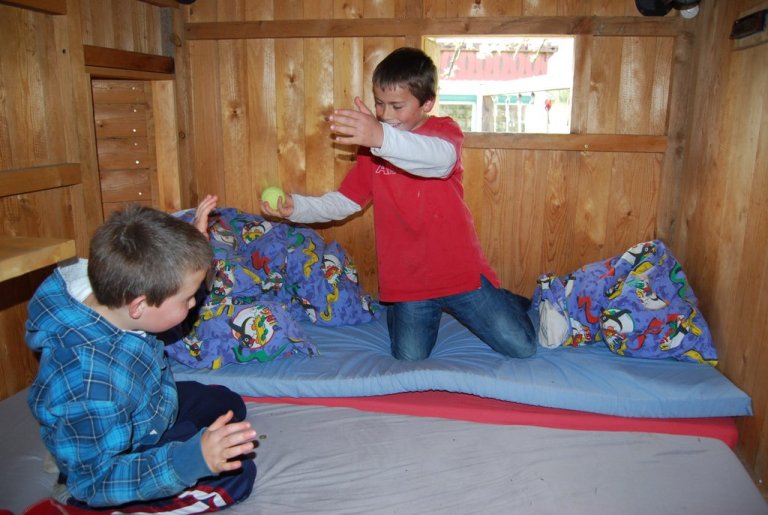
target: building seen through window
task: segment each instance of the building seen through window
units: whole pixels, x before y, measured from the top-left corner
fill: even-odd
[[[571,104],[574,66],[573,37],[561,37],[527,36],[523,37],[447,37],[427,38],[425,48],[435,61],[439,72],[437,115],[453,117],[465,132],[538,133],[570,133]]]

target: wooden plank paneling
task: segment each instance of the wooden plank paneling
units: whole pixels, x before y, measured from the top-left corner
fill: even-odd
[[[587,132],[615,134],[621,132],[616,129],[619,93],[622,82],[615,79],[621,76],[623,43],[621,38],[610,37],[612,38],[593,38],[592,56],[600,56],[590,59],[592,66],[590,73],[590,87],[588,99],[589,104],[587,118]]]
[[[742,383],[752,394],[756,417],[746,424],[740,439],[750,460],[755,460],[756,469],[761,478],[768,475],[768,461],[762,439],[768,431],[768,380],[761,372],[768,363],[768,352],[764,344],[758,345],[768,328],[766,317],[754,317],[753,311],[765,313],[766,295],[759,288],[768,284],[768,262],[758,242],[765,242],[768,207],[768,106],[764,92],[768,84],[768,45],[733,51],[721,106],[722,130],[715,148],[715,162],[721,165],[714,169],[717,189],[702,192],[702,200],[721,207],[708,212],[702,209],[699,215],[718,229],[718,239],[713,242],[717,256],[714,273],[707,283],[708,311],[717,323],[715,329],[718,341],[726,343],[721,367],[730,377],[743,378]],[[708,245],[692,241],[691,245]]]
[[[573,233],[574,237],[570,256],[577,262],[583,264],[594,262],[617,253],[606,248],[607,224],[609,217],[609,202],[614,163],[618,156],[614,154],[584,152],[581,156],[578,171],[578,188],[575,194],[579,201],[576,206],[573,224],[569,232]],[[627,248],[627,244],[622,247]]]
[[[70,21],[73,13],[77,13],[77,3],[52,1],[17,2],[41,8],[36,11],[0,4],[0,124],[0,234],[23,238],[33,238],[36,246],[42,241],[64,241],[65,253],[56,245],[17,256],[21,263],[13,261],[0,265],[5,280],[9,274],[26,272],[27,267],[47,264],[74,252],[73,240],[81,252],[87,231],[81,195],[83,168],[77,117],[89,107],[79,102],[77,95],[76,69],[80,37],[79,25],[74,39]],[[37,371],[36,357],[24,344],[24,324],[27,314],[27,301],[50,269],[46,268],[0,282],[0,400],[28,386]]]
[[[160,56],[164,55],[164,44],[162,30],[162,13],[165,8],[147,2],[135,0],[80,0],[80,7],[79,16],[82,29],[82,41],[84,45],[142,53]]]
[[[102,138],[98,143],[98,153],[100,165],[100,170],[109,170],[136,169],[145,168],[150,156],[148,146],[148,142],[146,137],[129,137],[122,138]]]
[[[94,117],[97,138],[113,138],[117,137],[124,138],[139,137],[146,138],[147,132],[147,127],[146,122],[148,110],[148,106],[146,102],[127,104],[115,103],[95,104]]]
[[[66,32],[70,50],[66,53],[71,61],[66,69],[68,73],[57,75],[60,79],[71,83],[72,91],[69,97],[62,100],[71,106],[71,113],[67,120],[74,125],[71,132],[75,142],[74,147],[81,166],[82,181],[80,186],[72,188],[73,220],[76,229],[76,238],[79,254],[84,257],[88,252],[90,237],[103,220],[102,214],[96,143],[93,115],[92,91],[90,76],[82,71],[85,67],[83,58],[82,43],[84,32],[81,15],[85,1],[69,3],[70,12],[61,30]]]
[[[0,347],[0,398],[5,398],[27,387],[33,380],[37,372],[38,364],[36,356],[24,343],[25,322],[27,317],[27,302],[30,296],[52,268],[48,267],[37,271],[2,282],[3,294],[0,298],[0,324],[3,334],[3,343]]]
[[[634,38],[623,38],[622,51],[620,88],[617,101],[621,105],[617,113],[616,132],[632,134],[660,134],[666,129],[667,97],[671,65],[670,53],[672,38]],[[654,98],[655,91],[659,94]],[[653,73],[646,72],[653,69]]]
[[[254,188],[258,192],[266,185],[278,183],[288,191],[317,194],[336,188],[351,164],[352,151],[336,146],[336,160],[328,161],[328,153],[333,150],[323,118],[331,107],[351,106],[352,89],[370,103],[370,73],[377,62],[390,50],[402,43],[403,39],[378,38],[376,30],[391,33],[390,29],[367,30],[369,20],[394,22],[381,16],[389,13],[386,2],[334,4],[335,11],[305,3],[300,10],[295,3],[277,6],[273,12],[253,10],[246,14],[230,4],[220,4],[218,9],[197,10],[190,19],[195,25],[210,22],[212,27],[226,27],[227,35],[217,34],[219,38],[241,37],[240,33],[230,31],[240,26],[258,28],[258,35],[248,34],[249,45],[263,39],[274,44],[274,53],[269,50],[257,54],[263,70],[261,79],[252,74],[253,66],[229,66],[217,76],[234,84],[243,79],[236,75],[247,75],[255,95],[267,97],[275,86],[276,100],[256,114],[252,107],[246,115],[252,120],[244,130],[224,137],[220,144],[227,145],[258,127],[259,138],[249,137],[251,148],[226,152],[229,163],[223,182],[242,185],[255,180],[241,171],[254,168],[248,162],[256,147],[262,157]],[[467,134],[466,147],[614,152],[619,151],[659,153],[666,151],[665,112],[656,101],[643,103],[644,114],[638,118],[636,104],[618,100],[644,90],[664,97],[668,89],[669,69],[650,88],[648,80],[654,73],[644,75],[638,70],[626,74],[627,80],[636,83],[631,87],[614,80],[624,65],[628,70],[631,65],[612,49],[625,38],[604,39],[591,37],[583,53],[587,58],[594,53],[609,52],[616,56],[614,68],[589,70],[585,82],[600,83],[602,88],[594,94],[592,104],[585,104],[585,117],[594,116],[590,128],[599,128],[598,133],[575,136],[517,135]],[[666,29],[633,16],[631,34],[674,34],[679,32],[679,20],[659,20]],[[356,248],[363,233],[356,219],[349,223],[322,229],[327,236],[350,242]],[[247,186],[222,197],[222,201],[245,209],[258,206],[258,199]],[[669,56],[661,51],[658,63],[654,60],[660,43],[671,45],[672,38],[655,38],[648,44],[638,38],[642,55],[657,67]],[[313,37],[329,34],[340,36],[358,32],[368,35],[360,44],[353,38],[336,37],[332,46],[325,46],[322,39],[306,40],[301,46],[292,47],[286,38]],[[558,3],[558,7],[526,4],[527,9],[549,17],[553,11],[570,13],[582,9],[567,3]],[[607,33],[620,24],[620,19],[602,18],[588,30]],[[288,120],[299,120],[297,128],[303,126],[297,105],[304,105],[304,120],[314,120],[316,129],[293,130]],[[481,7],[499,13],[517,9],[513,4],[490,2]],[[615,125],[631,118],[634,124],[629,134],[616,134]],[[571,23],[579,31],[586,30],[573,19],[561,18],[549,28]],[[446,4],[441,12],[445,18],[465,15]],[[357,253],[367,262],[374,263],[371,245]],[[332,97],[323,97],[323,87],[332,77],[334,85]],[[350,74],[344,70],[362,62],[362,75]],[[535,16],[524,19],[526,29],[537,28]],[[307,93],[304,84],[313,84],[319,96]],[[490,23],[489,17],[476,16],[474,23]],[[321,20],[326,20],[334,28],[324,32]],[[204,173],[199,179],[209,183],[214,177]],[[304,63],[299,71],[293,63],[301,57]],[[508,30],[516,30],[497,18],[493,18]],[[348,52],[361,44],[361,54]],[[185,37],[192,39],[199,37],[188,30]],[[444,28],[455,21],[442,19]],[[194,109],[207,109],[196,102]],[[473,9],[469,3],[458,9]],[[622,5],[619,17],[627,15]],[[207,191],[199,187],[196,196]],[[201,129],[218,137],[207,127]],[[308,130],[314,139],[306,140]],[[313,70],[321,68],[323,77]],[[276,153],[261,149],[276,148]],[[334,169],[333,175],[323,171]],[[273,56],[274,64],[266,60]],[[274,143],[264,143],[274,137]]]
[[[305,97],[305,113],[306,175],[304,189],[296,190],[301,193],[310,194],[318,194],[326,191],[330,191],[336,186],[333,174],[326,173],[328,163],[332,163],[334,156],[334,147],[329,144],[328,119],[334,107],[334,100],[333,81],[328,79],[334,76],[333,63],[333,40],[328,40],[305,41],[305,67],[304,74],[305,84],[312,84],[315,93]],[[293,189],[301,186],[295,183]]]
[[[277,40],[274,45],[275,55],[275,86],[277,114],[277,169],[280,184],[303,184],[306,166],[304,134],[305,134],[305,98],[308,96],[305,91],[306,82],[304,75],[304,46],[302,40]]]
[[[474,215],[476,226],[489,261],[507,287],[517,292],[531,295],[538,275],[544,272],[567,273],[583,265],[621,252],[636,242],[653,237],[661,163],[658,155],[638,153],[616,153],[562,152],[490,149],[485,151],[465,150],[465,189],[467,202]],[[484,163],[478,163],[477,155],[484,155]]]
[[[623,159],[624,154],[619,154],[612,174],[610,196],[608,202],[610,213],[606,223],[607,233],[611,240],[624,242],[631,241],[645,241],[655,238],[656,217],[658,209],[662,156],[649,154],[632,155],[632,159]]]
[[[191,141],[194,148],[194,159],[186,164],[194,169],[196,194],[201,195],[208,193],[219,195],[223,202],[227,201],[224,191],[224,183],[218,178],[224,168],[221,143],[221,115],[219,97],[219,74],[211,71],[217,70],[218,54],[218,44],[214,42],[196,42],[189,44],[190,65],[189,74],[192,107],[191,108],[191,125],[186,132],[191,135]]]
[[[156,176],[152,181],[156,184],[155,207],[167,212],[174,212],[188,205],[181,202],[181,179],[179,153],[179,136],[176,105],[176,93],[174,81],[167,81],[153,81],[150,85],[151,91],[154,133],[154,142],[147,141],[154,144],[154,152]]]
[[[252,107],[248,98],[250,92],[247,86],[248,74],[238,70],[246,70],[247,56],[246,41],[224,41],[219,43],[219,60],[218,65],[219,75],[222,79],[219,83],[220,90],[218,97],[220,104],[221,126],[222,164],[227,173],[220,176],[224,183],[224,193],[233,205],[241,206],[245,209],[252,211],[255,207],[251,201],[254,188],[251,181],[253,175],[247,166],[252,140],[250,133],[249,112]]]
[[[575,258],[571,257],[575,238],[572,228],[572,221],[575,220],[576,210],[581,201],[577,194],[579,176],[578,172],[581,156],[580,152],[550,152],[549,162],[543,172],[545,176],[545,185],[541,192],[545,207],[540,214],[543,221],[543,227],[538,239],[531,243],[541,245],[541,261],[539,265],[539,272],[568,273],[576,268]]]
[[[275,53],[275,43],[268,41],[247,41],[249,76],[248,88],[252,95],[253,109],[258,114],[249,118],[249,131],[259,136],[250,141],[250,154],[248,170],[259,170],[259,173],[251,175],[251,186],[254,194],[250,195],[248,203],[252,210],[258,211],[259,193],[264,187],[274,184],[283,184],[282,179],[279,175],[278,137],[277,122],[279,114],[275,109],[277,102],[277,86]]]
[[[304,99],[305,159],[305,176],[303,184],[287,184],[288,188],[304,194],[320,194],[332,190],[337,186],[334,175],[327,173],[328,164],[334,162],[334,147],[329,144],[328,119],[334,107],[334,83],[333,48],[334,44],[332,39],[303,40],[304,56],[304,87],[306,92],[307,85],[311,85],[312,94],[306,94]],[[333,0],[327,0],[304,6],[304,17],[308,19],[325,19],[333,16]]]
[[[155,162],[154,119],[152,112],[152,86],[146,82],[119,80],[92,80],[93,106],[101,195],[104,217],[115,209],[114,203],[137,201],[153,206],[157,204],[158,181]],[[173,180],[172,171],[171,176],[163,180]],[[172,138],[168,144],[174,146]]]
[[[464,167],[464,178],[463,182],[464,192],[464,199],[473,217],[478,235],[486,234],[486,226],[493,227],[493,221],[488,218],[484,209],[486,203],[485,194],[486,187],[485,174],[488,167],[486,160],[490,160],[493,156],[488,151],[473,149],[465,149],[462,154],[462,163]],[[487,240],[481,236],[481,245],[483,245],[484,251],[488,252],[492,250],[490,245],[483,243]]]
[[[97,80],[92,82],[92,99],[94,104],[144,104],[146,99],[144,89],[139,83],[128,81],[101,81]]]
[[[698,63],[695,77],[682,89],[693,98],[686,129],[688,144],[681,180],[684,193],[681,197],[680,221],[677,225],[677,249],[712,333],[720,355],[720,369],[752,397],[754,416],[739,418],[739,454],[760,484],[768,482],[768,382],[763,371],[768,364],[765,335],[768,330],[767,306],[768,266],[766,247],[768,204],[768,109],[764,92],[768,86],[768,45],[737,51],[725,43],[733,22],[742,10],[754,9],[760,1],[745,0],[702,5],[700,27],[692,54]]]
[[[558,14],[558,0],[539,0],[535,1],[527,0],[523,2],[522,11],[522,16],[554,16]]]
[[[0,98],[9,99],[0,103],[0,116],[4,122],[0,126],[0,168],[17,168],[33,166],[43,163],[68,162],[66,144],[69,136],[55,130],[65,123],[66,106],[55,102],[59,99],[54,83],[45,79],[65,65],[55,47],[48,41],[38,39],[37,34],[55,34],[54,17],[31,11],[0,5],[0,33],[8,43],[0,45]]]
[[[305,98],[309,96],[305,90],[306,82],[304,75],[305,61],[303,40],[295,39],[278,39],[274,43],[275,61],[275,87],[277,114],[276,127],[278,184],[301,185],[305,179],[306,161],[304,136],[306,131]],[[294,19],[303,17],[303,6],[294,1],[275,4],[274,19]]]
[[[102,169],[101,173],[102,191],[102,202],[107,203],[140,201],[151,202],[152,196],[151,177],[148,169]]]
[[[74,239],[76,228],[70,215],[73,209],[73,204],[72,200],[74,187],[67,187],[42,190],[14,196],[0,198],[0,234],[14,236],[63,238]]]

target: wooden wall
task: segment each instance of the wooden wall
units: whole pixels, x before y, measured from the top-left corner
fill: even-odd
[[[75,240],[78,255],[87,256],[89,237],[103,219],[90,81],[91,72],[86,65],[84,44],[161,55],[163,48],[162,28],[164,8],[133,0],[14,0],[0,3],[0,160],[0,236],[69,238]],[[26,303],[43,278],[52,270],[48,267],[0,283],[0,398],[4,398],[28,386],[37,371],[36,359],[23,342]]]
[[[273,1],[223,2],[200,0],[179,12],[186,22],[186,42],[177,61],[177,74],[188,77],[189,141],[188,170],[195,198],[208,192],[219,194],[222,204],[258,211],[259,192],[270,184],[303,194],[319,194],[337,187],[350,165],[355,149],[332,144],[326,119],[334,107],[349,107],[357,94],[372,106],[370,79],[373,68],[390,51],[405,44],[420,44],[420,37],[448,30],[480,34],[493,30],[522,34],[552,29],[568,34],[578,32],[573,127],[582,137],[468,135],[464,154],[467,198],[488,256],[506,287],[530,296],[540,273],[547,271],[567,272],[587,262],[615,254],[637,242],[668,232],[669,211],[658,206],[669,199],[660,191],[669,172],[681,164],[666,154],[680,142],[667,136],[669,125],[681,125],[684,110],[667,105],[673,90],[673,71],[683,78],[688,70],[689,25],[680,24],[678,19],[651,20],[638,16],[634,1],[441,1],[407,2]],[[324,233],[349,248],[365,286],[375,293],[377,285],[370,209],[357,219],[328,228]],[[581,16],[589,14],[605,17],[605,24]],[[412,26],[402,27],[402,18],[413,20]],[[479,23],[464,29],[467,20]]]
[[[467,135],[464,153],[466,195],[487,254],[506,288],[530,295],[541,272],[567,273],[582,264],[614,255],[639,241],[657,237],[665,240],[683,264],[717,340],[722,371],[754,398],[755,416],[740,420],[740,455],[758,480],[768,480],[768,386],[759,371],[768,357],[761,338],[766,331],[767,144],[765,93],[768,88],[767,45],[735,51],[727,36],[737,14],[760,4],[760,0],[703,1],[700,16],[693,20],[640,17],[632,0],[199,0],[187,7],[168,0],[45,0],[44,5],[65,5],[64,14],[52,14],[8,6],[0,4],[0,135],[0,173],[75,162],[80,174],[64,185],[0,197],[0,234],[74,237],[81,255],[86,255],[88,238],[101,219],[101,200],[90,79],[96,69],[85,64],[85,49],[104,48],[175,58],[175,75],[152,90],[164,92],[164,110],[152,119],[163,135],[159,161],[180,160],[179,175],[158,174],[173,201],[160,207],[191,206],[205,193],[218,193],[222,205],[257,211],[259,191],[276,183],[290,191],[318,194],[337,187],[349,166],[354,149],[332,144],[325,118],[334,107],[349,107],[355,94],[371,104],[370,77],[374,67],[392,48],[420,44],[421,36],[442,34],[543,33],[576,35],[576,69],[572,135]],[[22,344],[25,302],[44,272],[0,283],[4,305],[0,305],[0,398],[24,388],[34,373],[34,360]],[[350,222],[322,227],[325,236],[339,240],[354,258],[366,288],[376,291],[376,274],[370,209]]]
[[[77,114],[73,100],[72,54],[68,53],[72,34],[67,19],[61,17],[0,5],[0,134],[0,179],[3,191],[0,197],[0,235],[16,237],[56,237],[73,239],[77,237],[77,224],[84,221],[81,169],[67,163],[79,163]],[[4,397],[28,385],[36,373],[36,359],[23,343],[26,303],[31,293],[44,276],[44,271],[9,279],[0,283],[0,392]]]
[[[766,0],[740,0],[733,2],[720,2],[702,11],[700,43],[696,47],[698,68],[689,88],[694,104],[688,126],[690,143],[687,147],[684,171],[680,179],[683,186],[675,248],[696,291],[720,352],[720,369],[753,397],[754,416],[739,419],[741,455],[760,481],[768,483],[768,376],[763,372],[768,366],[768,315],[768,174],[768,43],[738,50],[728,38],[733,23],[742,13],[768,8]]]

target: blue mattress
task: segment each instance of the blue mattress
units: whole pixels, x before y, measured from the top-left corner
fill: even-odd
[[[437,343],[429,359],[418,362],[400,362],[390,355],[388,334],[384,317],[366,324],[330,328],[304,324],[306,335],[318,346],[320,355],[312,357],[299,354],[266,363],[230,364],[216,370],[190,368],[177,362],[172,363],[176,380],[194,380],[208,384],[223,384],[243,395],[273,397],[358,397],[405,392],[435,390],[463,393],[533,405],[631,417],[669,418],[674,417],[712,417],[752,415],[751,398],[711,365],[676,361],[617,356],[601,343],[586,347],[539,348],[534,358],[510,359],[495,353],[450,316],[444,313]]]

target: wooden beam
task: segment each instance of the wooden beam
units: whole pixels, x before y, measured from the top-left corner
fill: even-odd
[[[490,17],[387,19],[333,19],[311,20],[270,20],[243,22],[217,22],[189,23],[185,25],[186,39],[195,40],[358,37],[387,37],[429,35],[433,36],[450,35],[456,36],[477,35],[528,35],[532,34],[563,35],[591,34],[598,36],[675,36],[694,27],[680,17],[586,17],[547,16],[543,17]]]
[[[156,74],[163,74],[167,77],[173,75],[174,71],[174,60],[170,57],[94,46],[84,45],[84,63],[86,67],[98,68],[109,68],[123,70],[131,70]]]
[[[66,0],[0,0],[0,4],[4,4],[12,6],[36,11],[48,14],[60,15],[67,14]]]
[[[175,75],[171,74],[142,71],[116,68],[107,68],[103,67],[87,66],[85,70],[91,78],[98,79],[112,79],[135,80],[166,80],[173,79]]]
[[[476,148],[530,150],[577,151],[602,152],[621,152],[664,153],[667,147],[667,136],[580,134],[511,134],[489,133],[466,133],[464,143],[464,148]]]
[[[54,165],[27,168],[4,170],[0,171],[0,197],[10,196],[55,188],[80,184],[81,180],[80,163],[63,163]]]

